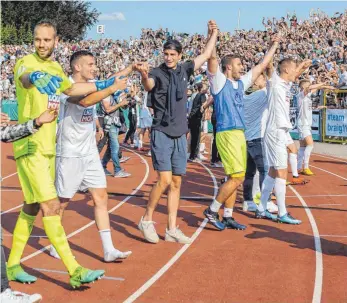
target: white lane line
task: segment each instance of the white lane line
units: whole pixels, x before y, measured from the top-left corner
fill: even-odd
[[[317,154],[313,153],[314,156],[316,156],[329,159],[338,161],[343,163],[347,163],[347,161],[343,161],[345,160],[342,158],[336,158],[332,157],[324,156],[320,154]]]
[[[316,222],[313,216],[311,211],[305,201],[299,193],[291,186],[289,187],[297,197],[300,201],[304,208],[307,216],[311,225],[313,233],[315,248],[316,262],[316,266],[315,279],[313,296],[312,303],[320,303],[322,294],[323,274],[323,258],[321,244],[321,240]]]
[[[139,154],[133,151],[129,150],[130,151],[139,156],[141,160],[142,160],[146,167],[146,173],[143,179],[139,185],[137,186],[135,190],[133,190],[131,194],[125,198],[118,204],[107,212],[111,213],[120,207],[130,199],[132,198],[132,195],[135,195],[145,183],[147,181],[149,174],[149,166],[147,161]],[[50,245],[47,246],[21,259],[21,263],[32,258],[42,253],[47,250],[52,246]],[[95,219],[87,224],[75,231],[71,233],[67,236],[68,239],[81,232],[94,224],[95,224]]]
[[[2,182],[2,181],[11,177],[17,174],[17,172],[16,172],[12,174],[4,177],[1,177],[0,181]]]
[[[323,171],[330,174],[335,176],[344,180],[347,180],[347,178],[345,178],[339,175],[335,174],[331,172],[315,166],[311,165],[310,166],[322,171]]]
[[[56,273],[61,274],[68,275],[68,272],[57,270],[46,269],[40,268],[33,268],[34,270],[42,272]],[[124,278],[116,277],[112,277],[104,276],[100,279],[110,280],[119,281],[125,281],[125,279]]]
[[[1,192],[20,192],[23,190],[15,189],[2,189],[1,187],[1,190],[0,188]]]
[[[1,212],[0,216],[1,215],[2,215],[10,212],[23,206],[23,204],[21,204],[17,206],[5,211]]]
[[[29,239],[30,238],[49,238],[45,235],[30,235]],[[13,237],[13,234],[7,233],[3,233],[3,236],[6,237]]]
[[[347,238],[347,235],[321,235],[321,237],[330,237],[343,238]]]
[[[179,208],[201,208],[202,206],[200,205],[198,206],[179,206]],[[132,207],[146,207],[147,205],[148,204],[144,204],[140,205],[132,205]]]
[[[145,283],[136,291],[123,302],[125,303],[129,303],[133,302],[137,299],[146,291],[173,265],[194,242],[201,232],[206,225],[208,221],[207,219],[204,219],[200,226],[195,232],[191,238],[191,244],[185,244],[167,263],[155,274]],[[214,186],[214,198],[217,194],[218,190],[218,185],[216,179],[214,175],[204,164],[200,163],[208,172],[213,180]]]

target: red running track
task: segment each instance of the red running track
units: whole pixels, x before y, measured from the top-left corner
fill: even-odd
[[[109,200],[110,217],[114,243],[118,249],[134,251],[130,258],[122,262],[107,264],[102,261],[102,249],[97,230],[93,220],[93,209],[90,195],[77,194],[66,212],[63,223],[75,256],[81,264],[90,268],[105,268],[106,278],[76,291],[71,290],[65,269],[61,261],[51,258],[44,249],[48,244],[42,225],[41,218],[37,218],[33,232],[25,251],[23,265],[28,271],[39,278],[35,284],[29,285],[11,283],[12,288],[29,293],[40,292],[46,302],[205,302],[347,302],[347,164],[345,160],[314,155],[311,162],[315,174],[308,185],[287,188],[287,206],[293,215],[304,221],[300,226],[285,225],[263,220],[255,220],[252,213],[244,213],[240,204],[236,205],[235,218],[249,227],[244,231],[227,230],[219,233],[210,225],[206,225],[202,213],[217,189],[216,183],[223,175],[222,169],[210,169],[209,165],[189,164],[187,176],[183,180],[181,205],[178,215],[178,225],[189,236],[194,235],[195,241],[190,245],[163,242],[167,211],[165,198],[161,199],[155,217],[157,230],[161,238],[160,244],[155,245],[144,242],[136,225],[143,213],[149,192],[157,177],[151,166],[151,159],[143,154],[124,151],[131,158],[123,167],[133,175],[130,179],[108,179],[108,190],[111,194]],[[11,145],[2,144],[2,197],[2,223],[5,253],[9,252],[14,227],[23,198],[16,172]]]

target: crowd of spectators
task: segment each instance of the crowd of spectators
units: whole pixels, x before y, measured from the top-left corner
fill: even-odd
[[[246,71],[250,69],[261,60],[269,46],[270,37],[273,33],[280,32],[284,38],[275,56],[275,63],[284,58],[291,57],[300,60],[313,59],[313,67],[303,76],[310,79],[312,83],[319,82],[325,82],[338,87],[347,77],[346,67],[347,63],[347,9],[342,13],[336,13],[332,16],[328,16],[322,11],[311,11],[309,18],[299,21],[293,13],[279,19],[273,18],[263,19],[261,24],[265,27],[261,30],[237,30],[233,33],[227,32],[221,32],[218,39],[217,52],[220,57],[226,54],[238,54],[242,56],[242,61]],[[129,40],[114,40],[110,39],[86,40],[75,42],[61,42],[55,52],[55,57],[63,67],[65,71],[69,74],[69,58],[74,51],[82,49],[90,50],[97,57],[98,73],[99,80],[105,78],[113,72],[122,69],[135,60],[139,61],[146,60],[153,66],[157,66],[162,60],[161,56],[163,43],[171,38],[179,40],[184,45],[183,59],[185,60],[200,54],[206,42],[206,36],[199,34],[176,33],[162,28],[155,30],[144,27],[139,38],[130,37]],[[13,71],[14,65],[17,59],[34,51],[33,45],[4,45],[0,51],[1,73],[0,87],[1,99],[15,99],[15,92]],[[191,79],[191,84],[205,81],[206,65],[196,72],[195,78]],[[135,74],[133,80],[138,81]]]

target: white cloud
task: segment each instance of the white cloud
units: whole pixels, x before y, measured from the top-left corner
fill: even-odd
[[[125,21],[126,19],[123,13],[121,12],[114,12],[110,14],[101,14],[99,18],[100,21],[104,20],[105,21],[115,20],[118,21]]]

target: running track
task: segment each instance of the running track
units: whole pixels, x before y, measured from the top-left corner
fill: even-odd
[[[102,261],[102,251],[100,239],[93,219],[93,210],[90,195],[77,194],[65,214],[63,223],[75,256],[82,265],[106,270],[106,278],[73,292],[68,283],[68,276],[61,261],[51,258],[45,249],[49,244],[42,227],[41,217],[37,218],[32,235],[24,254],[23,267],[40,279],[33,285],[10,284],[15,289],[29,293],[40,292],[46,302],[215,302],[347,302],[347,161],[332,157],[317,155],[312,156],[312,169],[316,174],[306,186],[287,187],[287,206],[293,215],[303,220],[303,224],[299,226],[289,226],[263,220],[255,220],[252,214],[241,212],[241,204],[237,204],[235,218],[248,226],[246,231],[229,230],[218,232],[205,222],[202,212],[216,192],[219,179],[224,175],[221,169],[211,169],[208,165],[188,164],[188,173],[183,182],[181,206],[178,215],[178,223],[184,232],[196,240],[190,245],[163,242],[166,222],[165,198],[161,199],[155,217],[157,230],[162,240],[156,245],[145,243],[137,227],[138,221],[143,213],[149,191],[156,178],[156,173],[152,170],[151,159],[143,154],[125,151],[131,158],[123,167],[133,175],[130,179],[108,179],[108,189],[110,193],[109,204],[111,224],[115,246],[121,250],[132,250],[134,254],[127,260],[109,265]],[[1,214],[5,252],[8,256],[14,227],[23,198],[16,172],[11,144],[2,144],[2,200]]]

